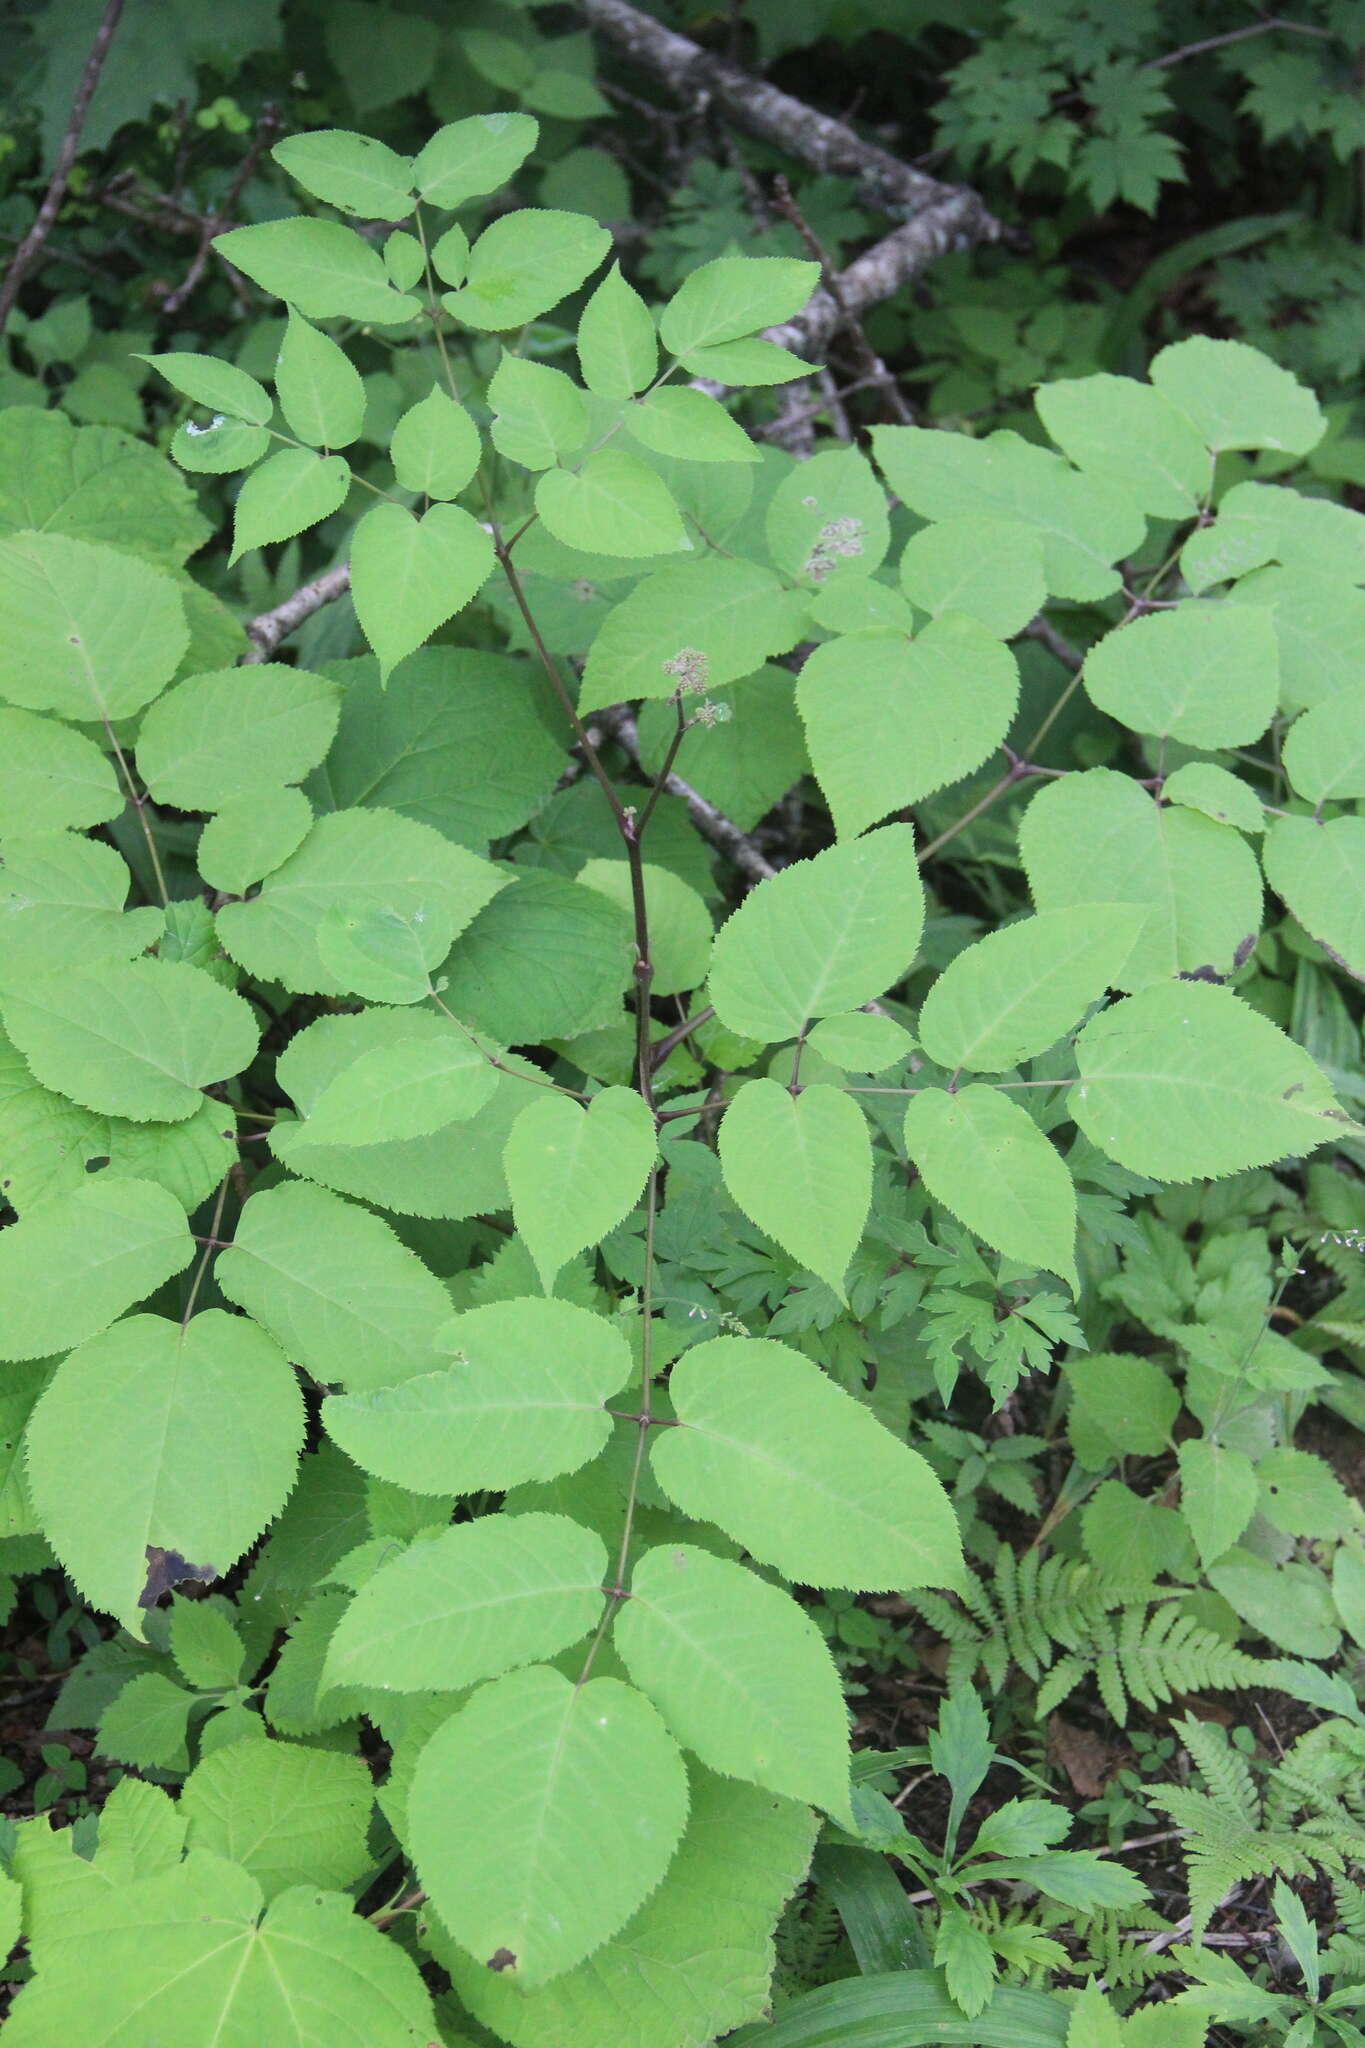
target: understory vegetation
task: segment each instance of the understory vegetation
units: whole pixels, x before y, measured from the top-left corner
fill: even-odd
[[[13,2048],[217,2042],[274,2048],[1233,2048],[1365,2048],[1365,427],[1365,18],[1341,0],[1268,17],[1223,0],[523,4],[523,0],[20,0],[5,12],[0,187],[0,1945]]]

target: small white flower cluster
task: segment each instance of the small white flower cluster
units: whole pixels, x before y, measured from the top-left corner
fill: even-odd
[[[663,672],[675,678],[679,693],[683,695],[703,693],[708,688],[709,674],[709,659],[703,651],[694,647],[684,647],[675,655],[662,663]]]
[[[854,558],[864,553],[865,531],[864,521],[850,515],[830,520],[819,532],[809,557],[803,566],[803,574],[822,580],[830,574],[840,558]]]

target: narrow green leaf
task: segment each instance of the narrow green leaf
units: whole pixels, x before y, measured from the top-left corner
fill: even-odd
[[[957,1519],[930,1466],[804,1356],[773,1340],[721,1337],[687,1350],[670,1375],[670,1391],[680,1426],[659,1430],[651,1449],[651,1465],[662,1489],[685,1513],[716,1523],[760,1560],[796,1583],[880,1591],[954,1583],[960,1571]]]
[[[342,348],[292,309],[274,373],[280,406],[293,433],[313,447],[342,448],[357,439],[363,427],[366,403],[363,380]]]
[[[158,371],[173,388],[201,406],[234,419],[262,427],[269,423],[274,409],[269,394],[257,380],[236,366],[213,356],[184,352],[164,354],[144,354],[137,357]]]
[[[505,1165],[516,1225],[529,1246],[547,1295],[561,1267],[576,1253],[599,1242],[622,1220],[639,1198],[657,1153],[654,1122],[643,1100],[631,1090],[619,1087],[602,1090],[584,1110],[564,1096],[548,1092],[521,1112],[507,1141]]]
[[[482,450],[479,434],[467,412],[434,386],[427,396],[402,415],[393,431],[389,450],[397,479],[404,488],[437,499],[453,499],[465,488],[477,470]]]
[[[1068,2007],[1051,1993],[999,1987],[975,2018],[967,2018],[950,1994],[939,1971],[912,1969],[839,1981],[792,2000],[773,2023],[735,2035],[728,2048],[836,2048],[847,2042],[862,2048],[988,2048],[1062,2048],[1067,2041]]]
[[[872,1150],[866,1122],[854,1099],[823,1083],[802,1088],[798,1096],[769,1078],[746,1081],[731,1101],[720,1128],[720,1152],[727,1190],[747,1216],[845,1301],[844,1275],[863,1233],[872,1196]]]
[[[1143,912],[1129,904],[1096,904],[1040,913],[991,933],[962,951],[939,976],[920,1010],[919,1039],[931,1059],[946,1068],[1000,1073],[1046,1051],[1077,1023],[1089,1006],[1115,985],[1143,925]]]
[[[911,1099],[905,1118],[905,1145],[931,1194],[971,1230],[1009,1258],[1056,1273],[1076,1291],[1078,1282],[1075,1260],[1076,1202],[1074,1186],[1067,1166],[1025,1109],[995,1088],[974,1083],[955,1093],[929,1088]]]
[[[357,524],[351,547],[352,590],[359,622],[380,662],[381,679],[478,593],[494,568],[493,542],[487,532],[468,512],[450,504],[435,504],[418,520],[398,505],[383,503],[373,506]]]
[[[551,534],[568,545],[626,558],[638,558],[692,547],[676,503],[656,472],[639,458],[622,449],[608,447],[590,454],[578,470],[546,469],[536,488],[536,508]]]
[[[652,392],[643,399],[626,405],[622,419],[626,432],[642,446],[662,454],[692,461],[760,462],[760,451],[741,427],[715,398],[695,389],[669,387]]]
[[[656,375],[658,347],[653,320],[643,299],[625,280],[617,262],[590,296],[578,324],[577,347],[584,383],[590,391],[607,398],[623,399],[645,389]]]
[[[289,136],[274,145],[270,153],[303,188],[344,212],[361,217],[397,221],[413,212],[413,163],[370,136],[334,129],[322,129]]]
[[[356,231],[337,222],[299,216],[233,229],[214,238],[214,247],[223,258],[270,293],[315,319],[343,318],[380,326],[405,324],[422,310],[419,299],[394,290],[388,280],[380,254]]]

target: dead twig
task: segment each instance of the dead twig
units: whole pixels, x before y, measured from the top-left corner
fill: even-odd
[[[53,172],[31,229],[19,245],[0,285],[0,328],[2,332],[15,303],[22,280],[44,244],[56,220],[70,178],[87,112],[122,12],[123,0],[108,0],[97,29],[76,92]]]
[[[248,621],[245,628],[252,645],[240,659],[242,665],[269,661],[281,642],[315,612],[342,596],[350,587],[350,565],[343,563],[323,573],[294,592],[278,606]]]
[[[251,140],[220,204],[200,221],[198,245],[183,281],[163,299],[161,311],[166,317],[177,312],[200,281],[207,265],[213,239],[234,225],[237,203],[264,150],[282,125],[279,111],[273,103],[267,103],[261,113]]]
[[[898,382],[868,341],[857,313],[849,307],[841,277],[835,272],[828,253],[811,228],[797,202],[784,175],[778,174],[774,181],[774,203],[799,234],[810,255],[820,264],[822,290],[834,303],[842,317],[837,330],[847,341],[849,353],[862,381],[879,389],[895,422],[913,424],[915,415]],[[831,403],[831,415],[842,439],[852,439],[851,432],[839,429],[839,414]],[[829,372],[822,372],[822,389]]]

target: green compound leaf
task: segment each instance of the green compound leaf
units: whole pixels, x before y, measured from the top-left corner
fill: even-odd
[[[6,1030],[41,1084],[94,1111],[138,1120],[176,1121],[197,1111],[205,1085],[237,1075],[252,1061],[259,1039],[259,1028],[249,1003],[188,964],[149,959],[104,962],[92,971],[29,984],[24,995],[9,992],[0,1003]]]
[[[21,994],[33,978],[95,967],[103,960],[116,961],[139,954],[161,936],[161,914],[148,907],[127,913],[123,909],[131,878],[127,866],[110,846],[67,832],[4,840],[0,874],[0,986]]]
[[[597,1535],[559,1514],[496,1514],[448,1529],[380,1566],[346,1610],[331,1642],[324,1670],[325,1683],[370,1684],[403,1692],[456,1691],[557,1653],[590,1634],[601,1613],[608,1562],[606,1547]]]
[[[931,1060],[946,1068],[1001,1073],[1044,1052],[1077,1023],[1089,1006],[1116,984],[1144,922],[1142,910],[1127,904],[1095,904],[1039,913],[982,938],[959,954],[936,980],[921,1008],[918,1025],[920,1042]]]
[[[588,299],[578,325],[577,348],[584,383],[590,392],[611,399],[627,399],[653,382],[657,370],[658,346],[652,317],[643,299],[624,278],[617,262]]]
[[[657,1704],[678,1741],[712,1769],[822,1807],[851,1827],[846,1711],[836,1668],[818,1628],[788,1594],[745,1569],[690,1544],[671,1544],[645,1552],[631,1575],[630,1596],[615,1622],[613,1640],[634,1683]]]
[[[862,1235],[872,1197],[872,1150],[866,1122],[855,1101],[837,1088],[822,1084],[804,1087],[797,1096],[771,1079],[746,1081],[731,1101],[720,1128],[719,1146],[726,1187],[747,1216],[845,1301],[844,1276]]]
[[[804,306],[820,280],[818,263],[787,258],[723,257],[705,264],[690,274],[662,312],[659,329],[665,347],[679,357],[689,356],[699,349],[738,340],[794,317]]]
[[[765,523],[767,543],[774,565],[782,572],[820,589],[849,577],[868,577],[881,565],[889,546],[890,532],[885,493],[867,459],[853,448],[824,451],[796,465],[780,482],[770,501]]]
[[[699,2048],[765,2011],[774,1961],[772,1930],[783,1904],[806,1872],[816,1825],[808,1807],[692,1767],[692,1808],[686,1832],[663,1884],[627,1924],[584,1963],[539,1991],[523,1992],[443,1942],[437,1948],[467,2009],[518,2048],[600,2048],[607,2040],[641,2048]],[[724,1914],[724,1942],[716,1945],[717,1911]]]
[[[669,388],[655,391],[642,400],[627,405],[622,418],[626,432],[642,446],[659,453],[692,461],[760,462],[760,452],[743,429],[714,397],[691,388]]]
[[[716,559],[668,566],[649,575],[607,616],[589,652],[579,705],[583,713],[630,698],[670,698],[681,688],[704,690],[746,677],[772,656],[785,652],[799,639],[806,609],[800,593],[783,589],[776,575],[754,563]]]
[[[273,296],[286,300],[312,319],[342,318],[380,326],[405,324],[422,310],[419,299],[397,291],[390,285],[380,254],[354,230],[337,222],[296,216],[232,230],[213,239],[217,252]]]
[[[1341,692],[1294,721],[1284,740],[1283,765],[1296,792],[1316,805],[1365,797],[1365,687]],[[0,732],[3,732],[3,717],[0,713]]]
[[[1005,429],[981,438],[913,427],[885,426],[872,430],[875,458],[892,488],[911,509],[925,519],[983,518],[1023,523],[1042,534],[1045,578],[1052,594],[1088,603],[1110,594],[1121,586],[1121,575],[1113,565],[1141,545],[1146,525],[1130,494],[1118,483],[1076,472],[1065,460]]]
[[[857,1008],[881,995],[905,973],[917,950],[923,926],[924,900],[910,827],[893,825],[801,861],[760,883],[717,934],[709,992],[721,1019],[731,1030],[766,1043],[796,1036],[808,1020]]]
[[[292,432],[312,447],[343,448],[360,437],[367,403],[362,379],[343,349],[292,309],[275,369],[275,382],[281,408]]]
[[[959,1574],[961,1551],[956,1517],[930,1466],[804,1356],[773,1340],[721,1337],[688,1350],[670,1374],[670,1391],[680,1426],[661,1430],[651,1448],[651,1466],[661,1488],[683,1512],[715,1523],[760,1560],[796,1583],[875,1591],[954,1583]]]
[[[1365,980],[1365,893],[1360,884],[1365,865],[1365,817],[1347,816],[1328,821],[1297,817],[1275,818],[1266,835],[1263,852],[1267,880],[1306,931],[1357,979]]]
[[[189,1264],[195,1252],[182,1207],[168,1190],[142,1179],[101,1177],[51,1197],[0,1235],[0,1356],[19,1360],[47,1357],[81,1344]]]
[[[253,795],[260,786],[262,763],[268,763],[272,783],[297,782],[323,758],[337,726],[340,696],[335,683],[305,670],[267,663],[226,669],[189,677],[163,696],[143,719],[137,743],[137,766],[155,800],[188,810],[216,810],[231,798]]]
[[[210,356],[188,352],[164,354],[141,354],[136,358],[156,369],[171,387],[199,405],[230,418],[261,427],[268,425],[274,408],[267,390],[253,377],[235,365]]]
[[[216,918],[223,946],[252,976],[277,981],[294,990],[340,996],[351,992],[347,983],[324,959],[319,944],[324,922],[334,909],[357,920],[369,912],[406,920],[431,939],[428,959],[433,966],[446,946],[507,883],[495,866],[456,846],[430,828],[377,807],[338,812],[318,820],[299,849],[267,877],[259,894],[249,902],[223,905]],[[355,957],[346,954],[347,974],[355,969]]]
[[[525,113],[495,113],[458,120],[436,130],[418,155],[413,166],[413,180],[419,194],[427,203],[444,210],[455,210],[470,198],[495,192],[509,180],[534,147],[539,133],[538,123]]]
[[[211,887],[230,895],[244,895],[248,887],[281,865],[300,845],[313,824],[313,813],[306,797],[297,787],[265,788],[230,799],[205,827],[196,853],[200,874]]]
[[[1069,1092],[1070,1113],[1091,1142],[1131,1171],[1170,1181],[1212,1178],[1305,1153],[1357,1128],[1335,1104],[1328,1081],[1308,1054],[1228,989],[1201,981],[1150,986],[1092,1019],[1075,1043],[1080,1076]]]
[[[520,326],[546,312],[585,281],[611,247],[611,233],[584,214],[523,207],[496,220],[480,234],[471,250],[467,280],[461,289],[442,295],[445,308],[464,324],[482,330],[505,331]]]
[[[1144,512],[1161,519],[1184,520],[1193,516],[1211,492],[1213,478],[1209,449],[1189,417],[1160,390],[1126,377],[1099,374],[1081,378],[1056,380],[1038,388],[1034,404],[1050,437],[1078,468],[1123,485]]]
[[[92,741],[54,721],[20,709],[0,708],[0,755],[6,766],[0,789],[0,837],[21,831],[27,835],[90,827],[117,817],[125,802],[112,764]]]
[[[1327,424],[1315,397],[1292,374],[1246,343],[1195,336],[1160,350],[1149,367],[1152,384],[1191,421],[1212,451],[1268,448],[1302,455],[1317,445]]]
[[[1246,1452],[1207,1438],[1191,1438],[1178,1445],[1181,1510],[1193,1536],[1202,1565],[1207,1569],[1238,1541],[1255,1513],[1260,1492],[1256,1469]]]
[[[365,1470],[418,1493],[461,1494],[543,1480],[577,1470],[604,1449],[613,1426],[602,1405],[627,1384],[634,1367],[623,1333],[599,1316],[564,1301],[528,1298],[487,1304],[444,1324],[438,1348],[446,1355],[436,1370],[369,1394],[332,1396],[324,1405],[324,1423],[337,1445]]]
[[[406,489],[436,499],[454,499],[473,478],[483,449],[479,435],[467,412],[434,386],[427,396],[402,415],[394,429],[389,447],[397,481]]]
[[[932,1198],[946,1207],[975,1234],[1011,1259],[1058,1274],[1075,1290],[1079,1289],[1075,1260],[1076,1198],[1067,1166],[1025,1109],[992,1086],[975,1083],[955,1093],[931,1088],[912,1098],[905,1117],[906,1150],[919,1170]]]
[[[523,1110],[511,1130],[504,1157],[515,1222],[531,1252],[547,1295],[560,1269],[575,1254],[605,1237],[638,1202],[657,1154],[654,1120],[641,1097],[628,1088],[603,1089],[584,1110],[566,1097],[548,1092]]]
[[[1258,861],[1239,832],[1188,808],[1160,805],[1131,778],[1108,769],[1092,769],[1051,784],[1031,800],[1019,827],[1019,849],[1039,912],[1097,903],[1131,903],[1146,909],[1146,925],[1122,971],[1118,986],[1130,988],[1200,970],[1227,976],[1252,947],[1261,925],[1263,894]],[[1076,847],[1085,847],[1085,860],[1077,859]]]
[[[297,1135],[293,1151],[302,1143],[365,1146],[421,1136],[473,1115],[493,1093],[499,1076],[487,1056],[463,1033],[453,1028],[437,1039],[415,1038],[365,1053],[325,1086]]]
[[[1264,732],[1278,705],[1280,681],[1278,645],[1270,613],[1245,605],[1192,600],[1169,611],[1150,614],[1106,636],[1087,656],[1083,672],[1086,689],[1096,706],[1135,731],[1176,738],[1193,747],[1216,749],[1252,743]]]
[[[650,926],[650,950],[654,971],[650,985],[651,995],[664,996],[696,988],[707,978],[714,930],[709,909],[695,890],[670,871],[646,862],[642,866]],[[629,912],[632,902],[630,870],[625,861],[594,858],[585,863],[578,876],[579,885],[598,891]]]
[[[546,469],[536,488],[536,508],[551,534],[571,546],[626,558],[639,558],[692,547],[677,504],[656,472],[641,459],[620,448],[603,448],[589,455],[578,470]]]
[[[489,1971],[532,1990],[575,1966],[616,1933],[658,1885],[676,1851],[687,1817],[688,1793],[683,1761],[656,1710],[638,1692],[612,1678],[596,1678],[579,1687],[548,1666],[535,1666],[487,1684],[433,1736],[418,1760],[410,1800],[408,1838],[420,1881],[456,1942]]]
[[[268,1900],[294,1885],[341,1888],[364,1876],[373,1862],[365,1838],[375,1794],[367,1765],[360,1758],[290,1743],[255,1738],[235,1742],[204,1757],[185,1780],[176,1811],[188,1824],[188,1849],[208,1850],[239,1865],[256,1879]]]
[[[797,683],[797,698],[813,766],[842,838],[849,838],[882,818],[973,772],[1001,745],[1014,717],[1020,687],[1015,657],[987,628],[962,613],[949,613],[933,621],[915,639],[851,636],[819,645],[806,660]]]
[[[53,2040],[82,2039],[92,2048],[111,2048],[122,2037],[187,2042],[268,2040],[300,2048],[335,2048],[348,2038],[369,2048],[427,2048],[436,2028],[428,1995],[412,1960],[354,1912],[352,1899],[308,1885],[287,1890],[265,1909],[261,1886],[246,1872],[200,1849],[181,1865],[131,1883],[83,1889],[80,1908],[55,1919],[42,1945],[39,1971],[16,2004],[11,2022],[16,2048],[36,2048]]]
[[[956,612],[976,621],[995,637],[1006,639],[1021,631],[1041,608],[1046,597],[1042,537],[1036,529],[1012,520],[977,518],[947,518],[923,528],[907,542],[900,559],[899,574],[902,590],[914,605],[934,618],[945,612]]]
[[[125,718],[150,702],[171,678],[189,646],[189,630],[180,591],[168,575],[113,548],[97,546],[51,531],[0,540],[0,695],[13,704],[79,721],[97,722]]]
[[[182,1326],[153,1315],[129,1316],[68,1355],[33,1413],[27,1433],[28,1480],[50,1542],[86,1598],[138,1635],[151,1546],[176,1552],[208,1577],[222,1577],[283,1505],[295,1478],[304,1427],[303,1399],[288,1359],[265,1332],[249,1321],[209,1309]]]
[[[487,580],[494,567],[493,543],[488,533],[466,510],[449,504],[434,504],[419,520],[396,504],[380,503],[363,515],[354,532],[351,557],[352,592],[360,625],[379,660],[382,682],[397,663],[420,646],[434,630],[466,605]]]
[[[304,1182],[287,1182],[253,1194],[243,1209],[233,1245],[219,1255],[214,1274],[224,1295],[257,1319],[288,1355],[320,1381],[363,1389],[386,1386],[433,1368],[439,1355],[435,1334],[449,1321],[450,1299],[439,1281],[378,1216]]]
[[[501,454],[534,470],[548,469],[581,446],[588,434],[589,414],[584,395],[566,374],[545,365],[504,353],[486,394],[494,415],[490,431],[493,444]]]
[[[413,211],[413,164],[372,137],[335,129],[325,129],[289,136],[273,146],[271,154],[302,187],[345,213],[371,219],[397,221],[405,218]]]

